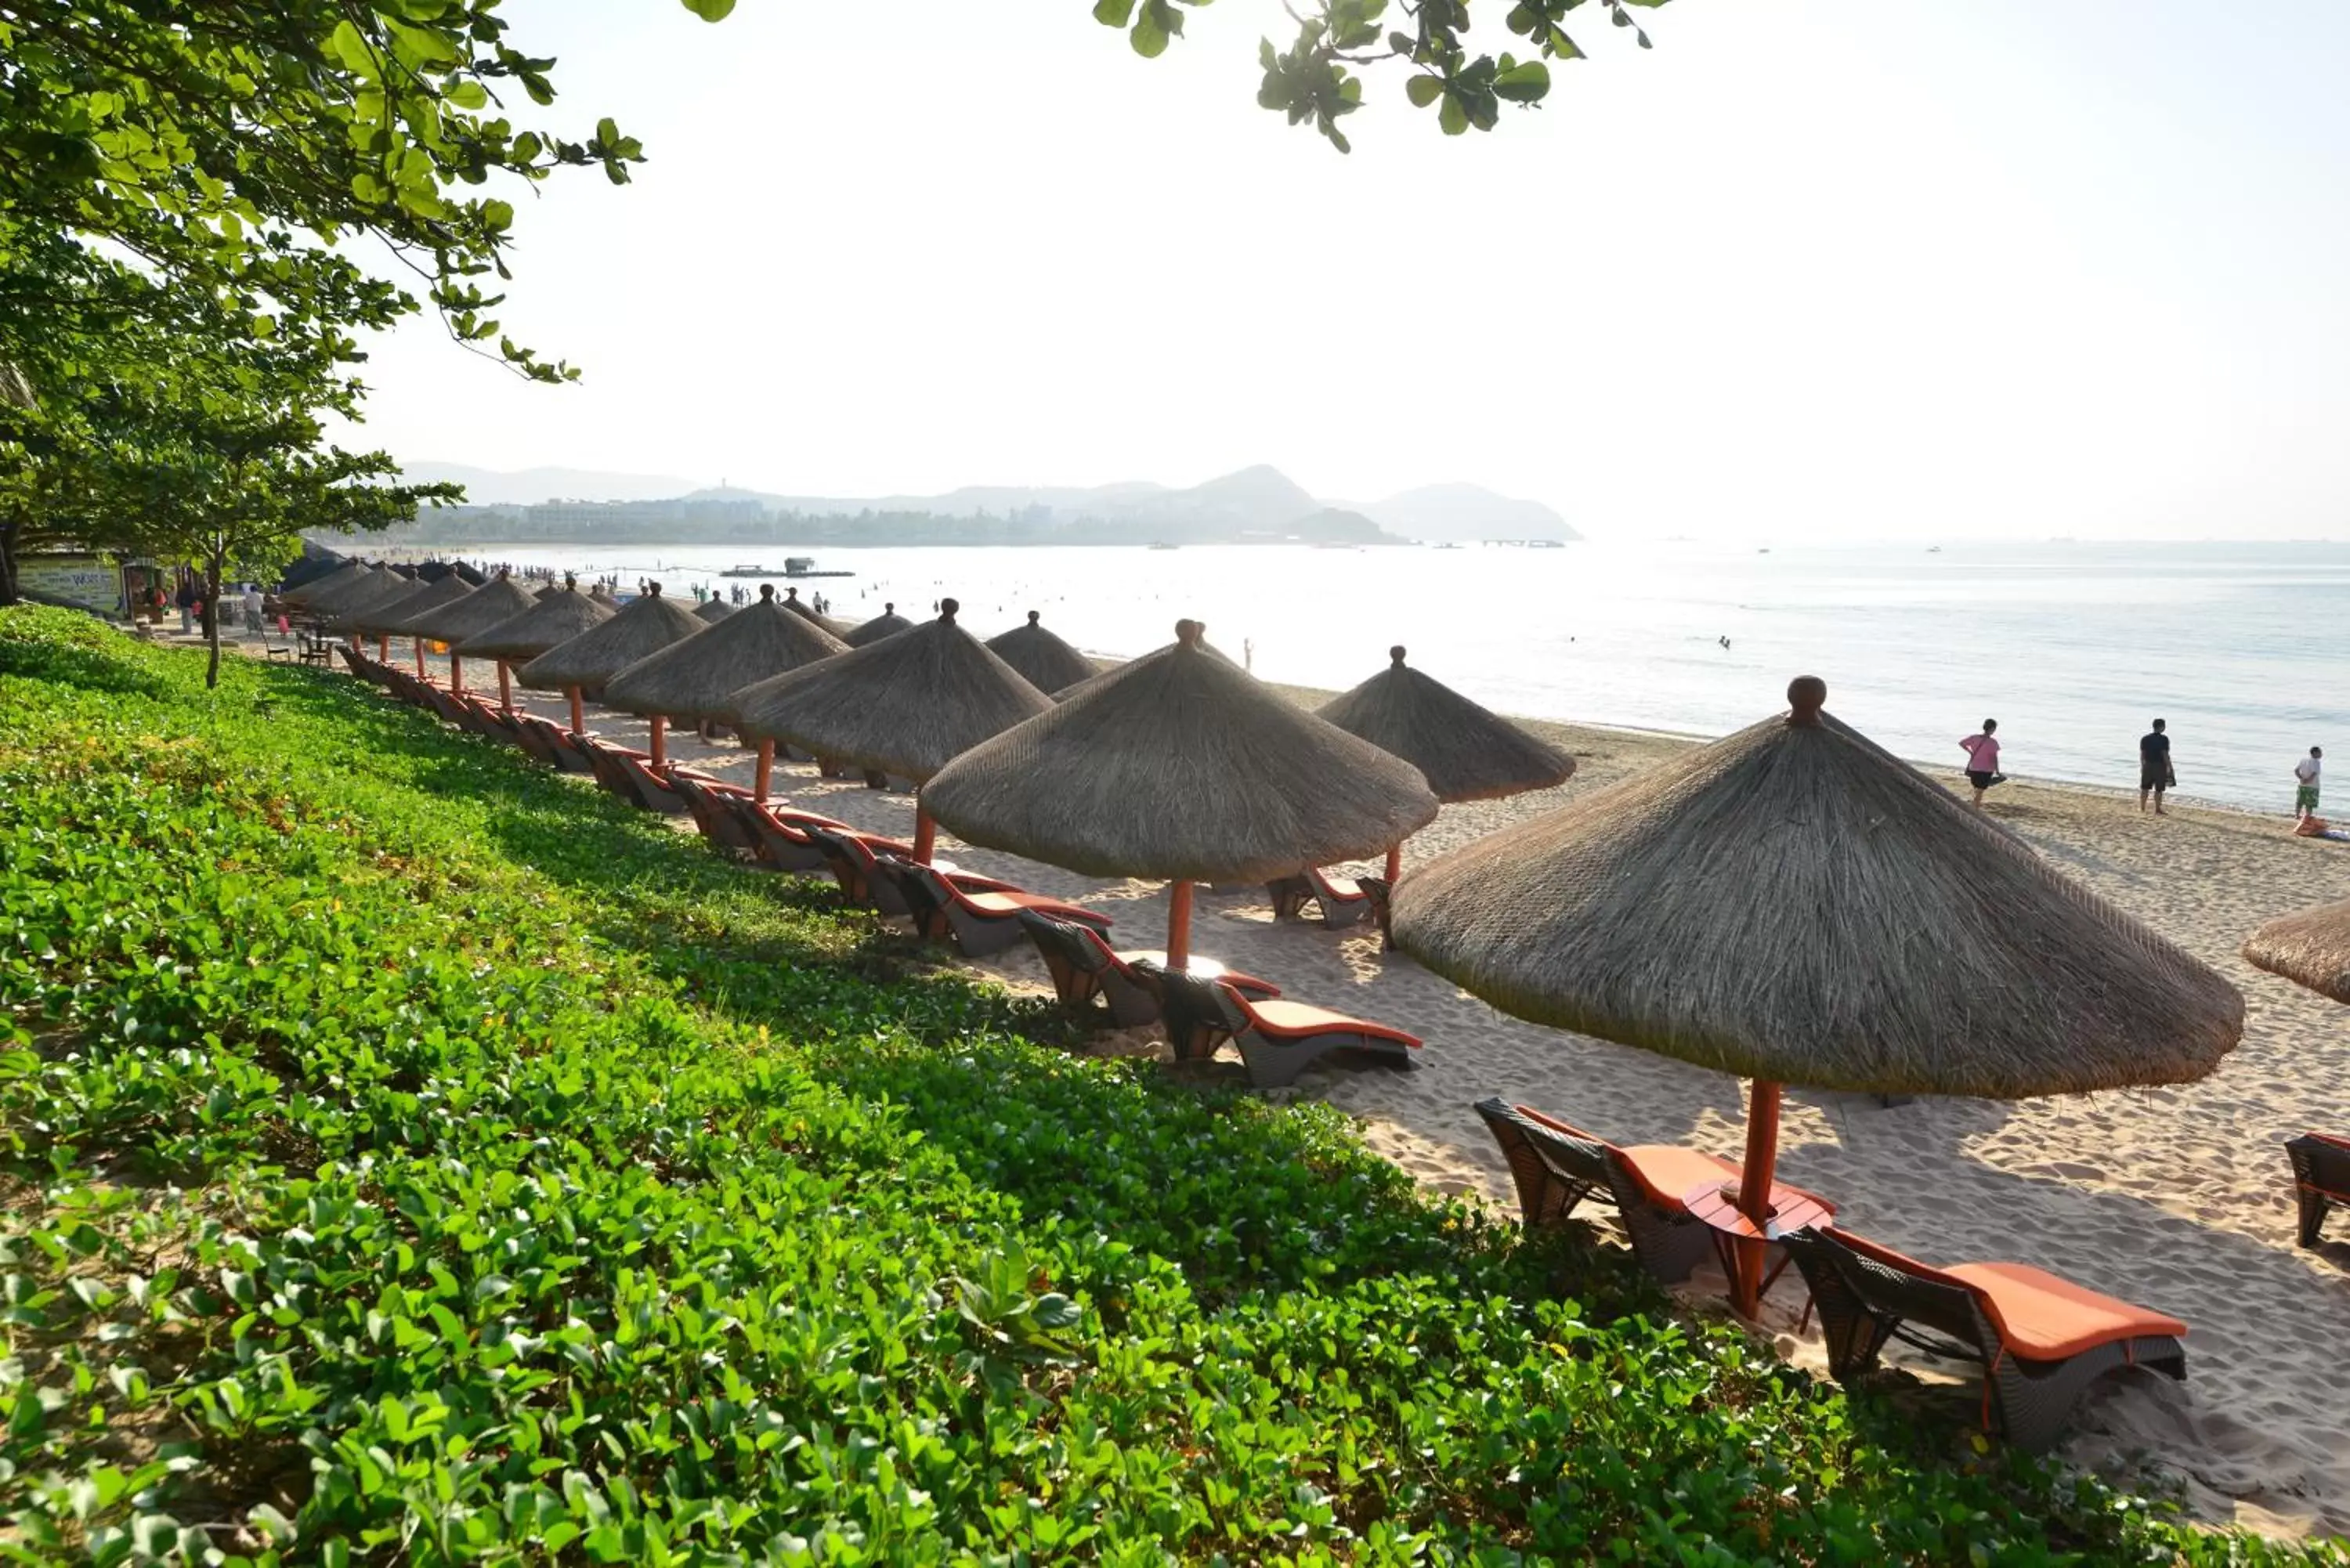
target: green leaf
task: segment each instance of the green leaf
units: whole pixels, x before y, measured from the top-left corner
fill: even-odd
[[[1095,19],[1104,25],[1123,30],[1129,25],[1137,0],[1097,0],[1092,11]]]
[[[726,19],[734,8],[735,0],[681,0],[687,9],[706,22],[716,23]]]
[[[1139,15],[1135,19],[1129,36],[1131,46],[1136,53],[1147,58],[1154,58],[1164,53],[1170,40],[1170,36],[1162,21],[1160,7],[1149,0],[1143,0]]]
[[[1549,90],[1551,80],[1547,67],[1538,60],[1511,64],[1504,56],[1504,66],[1494,77],[1492,85],[1494,93],[1502,99],[1523,104],[1538,103]]]
[[[1406,84],[1407,96],[1413,106],[1423,109],[1435,102],[1443,90],[1442,79],[1433,75],[1419,74],[1408,78]]]
[[[1460,136],[1470,127],[1470,119],[1467,109],[1459,97],[1449,92],[1444,95],[1442,107],[1440,112],[1440,124],[1444,135]]]

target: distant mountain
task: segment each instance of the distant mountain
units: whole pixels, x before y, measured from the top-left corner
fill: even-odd
[[[1052,532],[1071,542],[1106,543],[1295,537],[1371,542],[1380,535],[1437,542],[1492,539],[1576,539],[1560,514],[1536,502],[1513,499],[1467,483],[1428,485],[1367,504],[1325,503],[1270,465],[1255,465],[1182,489],[1148,482],[1124,482],[1089,487],[976,485],[932,495],[898,494],[872,497],[792,495],[733,486],[702,487],[669,476],[548,468],[503,472],[440,462],[418,462],[405,469],[411,478],[462,482],[473,505],[529,505],[554,499],[645,503],[756,502],[768,511],[800,514],[803,517],[855,519],[864,514],[1008,520],[1016,529]]]
[[[1403,492],[1383,501],[1357,507],[1383,527],[1409,538],[1435,542],[1468,542],[1488,539],[1545,539],[1573,541],[1581,537],[1556,512],[1540,503],[1506,497],[1477,485],[1458,483],[1434,484]]]
[[[435,461],[403,464],[403,478],[418,483],[452,482],[467,486],[467,504],[535,504],[555,499],[594,501],[649,501],[680,497],[694,488],[692,481],[671,476],[609,472],[546,466],[520,471],[495,471]]]

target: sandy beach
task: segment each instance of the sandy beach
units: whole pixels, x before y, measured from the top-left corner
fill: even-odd
[[[2175,806],[2168,817],[2141,816],[2132,795],[2017,781],[1993,794],[1991,813],[2053,862],[2222,971],[2248,998],[2246,1036],[2218,1073],[2193,1086],[2014,1103],[1926,1098],[1887,1108],[1867,1098],[1789,1089],[1782,1139],[1783,1178],[1835,1198],[1850,1228],[1933,1262],[2023,1261],[2189,1322],[2188,1382],[2133,1374],[2103,1382],[2078,1411],[2064,1457],[2146,1487],[2175,1485],[2197,1516],[2280,1534],[2350,1533],[2350,1445],[2341,1441],[2340,1411],[2350,1403],[2350,1222],[2318,1253],[2294,1247],[2292,1188],[2281,1140],[2311,1127],[2350,1131],[2350,1012],[2242,961],[2238,945],[2263,919],[2350,892],[2350,849],[2290,836],[2285,817]],[[1471,1105],[1496,1094],[1547,1110],[1620,1142],[1686,1142],[1735,1158],[1742,1148],[1742,1086],[1725,1075],[1503,1015],[1381,945],[1374,929],[1274,920],[1262,887],[1201,889],[1193,950],[1274,981],[1289,996],[1413,1031],[1427,1043],[1413,1071],[1313,1069],[1288,1093],[1322,1098],[1359,1118],[1371,1143],[1431,1189],[1516,1209],[1505,1168]],[[1677,737],[1534,722],[1578,759],[1577,775],[1555,791],[1449,808],[1406,847],[1409,866],[1631,774],[1694,742]],[[1159,946],[1167,905],[1160,884],[1093,880],[941,836],[939,852],[968,868],[1099,908],[1116,918],[1119,946]],[[776,794],[864,828],[910,836],[914,800],[777,765]],[[1792,1270],[1764,1308],[1783,1355],[1821,1366],[1817,1336],[1795,1332],[1804,1291]],[[671,737],[672,755],[748,784],[754,757],[729,742],[707,748],[688,732]],[[976,966],[1009,986],[1046,988],[1043,966],[1024,945]],[[643,721],[591,708],[591,725],[621,743],[643,743]],[[1697,1311],[1720,1310],[1720,1278],[1702,1272],[1685,1293]],[[1972,1374],[1907,1355],[1890,1357],[1932,1382]],[[560,700],[532,694],[536,711],[567,718]],[[1954,1390],[1954,1419],[1973,1407]]]

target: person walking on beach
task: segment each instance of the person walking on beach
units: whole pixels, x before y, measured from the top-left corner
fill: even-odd
[[[257,582],[247,582],[241,601],[246,629],[252,635],[257,637],[263,635],[265,599]]]
[[[2323,749],[2314,745],[2306,757],[2297,762],[2293,770],[2297,784],[2295,794],[2295,817],[2299,819],[2314,816],[2319,807]]]
[[[1975,809],[1981,809],[1986,791],[2000,782],[2004,782],[2004,775],[1998,772],[2000,745],[1996,738],[1997,721],[1986,718],[1979,733],[1961,738],[1958,743],[1968,753],[1970,760],[1966,771],[1967,778],[1973,790],[1971,804]]]
[[[182,636],[192,634],[192,614],[195,602],[195,594],[191,583],[183,577],[172,597],[179,613]]]
[[[2171,767],[2169,741],[2165,719],[2157,718],[2152,721],[2151,732],[2140,739],[2140,809],[2142,814],[2147,810],[2150,794],[2152,814],[2164,815],[2163,796],[2165,791],[2175,784],[2175,774]]]

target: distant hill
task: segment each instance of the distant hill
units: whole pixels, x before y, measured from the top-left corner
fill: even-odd
[[[670,476],[549,468],[502,472],[444,463],[419,462],[405,470],[411,478],[462,482],[473,505],[528,505],[552,500],[679,503],[681,519],[705,512],[709,504],[754,502],[769,512],[796,514],[804,518],[925,517],[941,520],[991,518],[1011,523],[1018,537],[1053,535],[1066,543],[1185,542],[1274,538],[1308,538],[1366,543],[1416,539],[1437,542],[1513,539],[1572,540],[1579,537],[1555,511],[1538,503],[1510,498],[1472,484],[1450,483],[1419,487],[1372,504],[1331,503],[1316,498],[1273,466],[1257,464],[1182,489],[1148,482],[1123,482],[1090,487],[976,485],[931,495],[902,494],[860,497],[786,494],[729,485],[700,488]]]
[[[416,483],[454,482],[467,487],[467,504],[476,505],[534,504],[556,499],[595,501],[650,501],[681,497],[695,488],[692,481],[673,476],[611,472],[546,466],[520,471],[496,471],[438,462],[420,462],[402,465],[403,477]]]
[[[1409,538],[1434,542],[1470,542],[1487,539],[1544,539],[1573,541],[1581,537],[1556,512],[1539,503],[1506,497],[1476,485],[1458,483],[1421,486],[1357,508],[1385,528]]]

